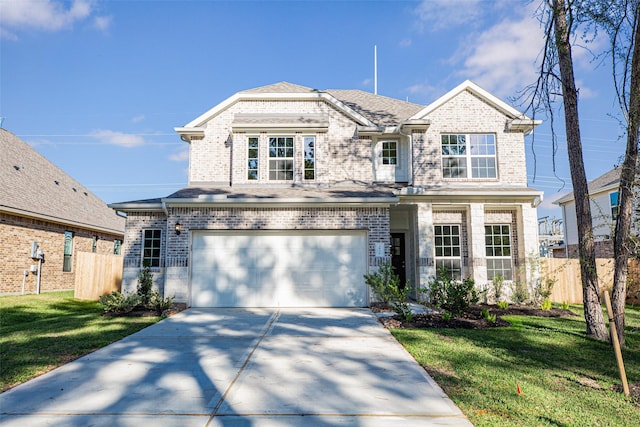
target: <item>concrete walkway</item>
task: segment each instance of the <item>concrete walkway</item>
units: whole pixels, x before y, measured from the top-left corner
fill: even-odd
[[[367,309],[189,309],[0,395],[0,426],[13,426],[246,426],[468,426],[472,425],[435,383]]]

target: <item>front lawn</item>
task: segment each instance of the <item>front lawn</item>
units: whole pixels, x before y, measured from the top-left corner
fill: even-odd
[[[476,426],[623,426],[640,425],[640,406],[638,401],[614,391],[613,386],[621,384],[613,351],[609,344],[586,338],[584,319],[581,312],[580,317],[562,318],[545,318],[529,316],[504,316],[513,326],[502,328],[478,329],[393,329],[392,333],[428,372]],[[626,347],[623,353],[629,383],[640,382],[640,310],[627,308]]]
[[[96,302],[73,299],[73,291],[31,295],[0,297],[0,391],[4,391],[54,368],[100,348],[157,322],[161,317],[104,317],[102,307]]]

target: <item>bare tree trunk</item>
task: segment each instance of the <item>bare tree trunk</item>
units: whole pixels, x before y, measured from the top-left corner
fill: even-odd
[[[579,254],[581,267],[585,318],[587,330],[587,334],[601,340],[608,340],[609,336],[604,321],[601,304],[599,298],[599,288],[596,267],[595,251],[591,217],[590,202],[583,160],[579,123],[577,91],[574,78],[570,39],[570,29],[565,8],[565,0],[552,0],[555,40],[560,70],[563,94],[565,122],[569,161],[576,207],[579,247]]]
[[[630,230],[633,213],[634,184],[638,173],[638,155],[640,116],[640,31],[637,23],[638,15],[638,10],[636,10],[636,25],[635,29],[630,81],[629,100],[627,124],[627,140],[626,151],[621,171],[619,195],[619,210],[615,228],[615,242],[614,249],[615,267],[612,300],[612,305],[619,341],[622,346],[625,342],[624,335],[626,291],[626,285],[628,270],[628,261],[631,253]]]

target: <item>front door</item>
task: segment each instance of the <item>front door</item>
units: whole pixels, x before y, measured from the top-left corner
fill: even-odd
[[[406,282],[406,273],[405,250],[405,233],[391,233],[391,261],[396,273],[400,279],[400,287],[404,289]]]

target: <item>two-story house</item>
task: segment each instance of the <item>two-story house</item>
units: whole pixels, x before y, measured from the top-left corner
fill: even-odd
[[[525,259],[538,253],[536,204],[543,194],[527,187],[524,136],[539,124],[468,80],[426,107],[357,90],[317,90],[284,82],[236,93],[184,126],[174,129],[190,147],[189,186],[163,198],[112,204],[111,208],[126,213],[124,289],[135,289],[137,272],[146,264],[153,270],[157,286],[167,295],[196,307],[317,306],[368,306],[371,296],[362,276],[391,261],[415,298],[442,266],[459,276],[471,276],[481,286],[500,274],[507,280],[530,281],[532,274]]]
[[[596,256],[600,258],[614,258],[614,239],[616,220],[618,215],[621,168],[615,168],[588,183],[588,187]],[[554,257],[578,258],[578,233],[575,198],[571,191],[553,203],[561,206],[564,225],[565,245],[554,250]],[[640,201],[636,198],[633,203],[633,209],[630,234],[637,237],[640,233]]]

